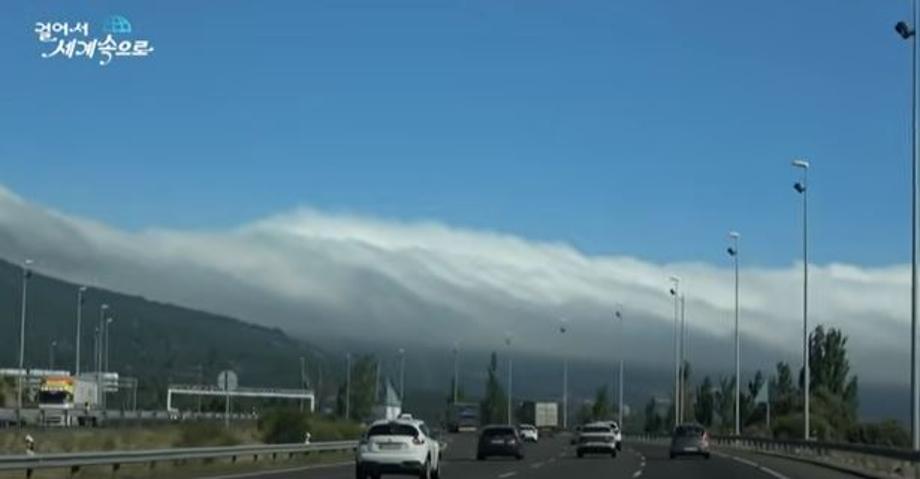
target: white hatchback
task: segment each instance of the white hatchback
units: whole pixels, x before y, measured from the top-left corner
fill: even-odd
[[[423,421],[413,419],[405,414],[398,419],[377,421],[370,426],[360,441],[356,451],[355,474],[356,479],[377,478],[384,474],[414,475],[422,479],[438,479],[440,475],[440,445]]]

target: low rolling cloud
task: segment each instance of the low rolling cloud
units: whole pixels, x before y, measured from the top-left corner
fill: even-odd
[[[403,222],[301,208],[227,230],[158,230],[128,231],[33,204],[0,187],[0,256],[8,259],[35,258],[40,271],[69,280],[211,311],[274,327],[316,343],[326,340],[361,341],[383,345],[424,345],[449,348],[457,341],[466,349],[495,349],[511,334],[513,347],[532,354],[569,355],[605,361],[623,351],[628,360],[662,366],[672,364],[673,303],[667,292],[671,274],[682,277],[690,332],[689,353],[697,369],[728,371],[732,366],[733,274],[726,264],[687,263],[661,264],[623,255],[589,256],[563,243],[538,242],[506,234],[455,227],[432,221]],[[854,369],[866,380],[882,383],[905,383],[909,361],[909,269],[907,265],[871,268],[846,264],[811,265],[810,316],[812,323],[841,327],[849,335]],[[801,365],[801,263],[778,268],[742,268],[742,329],[746,366],[768,368],[779,359]],[[612,313],[619,307],[624,312],[623,335],[619,335]],[[567,319],[568,334],[557,332],[561,318]]]

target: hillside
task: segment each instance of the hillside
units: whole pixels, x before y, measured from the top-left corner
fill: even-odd
[[[115,320],[110,329],[110,362],[112,370],[140,379],[138,397],[139,407],[165,407],[165,385],[169,382],[197,383],[199,376],[199,367],[205,383],[213,383],[219,371],[229,367],[237,371],[242,386],[298,387],[300,374],[299,357],[306,356],[311,376],[316,377],[321,355],[314,349],[285,335],[282,331],[255,325],[236,319],[104,290],[90,288],[85,295],[81,346],[82,370],[91,370],[93,365],[93,330],[99,321],[101,304],[108,304]],[[75,361],[75,342],[77,285],[65,282],[36,273],[29,281],[25,363],[29,367],[48,367],[50,359],[49,345],[56,340],[55,367],[73,370]],[[18,364],[21,281],[21,268],[6,261],[0,261],[0,367],[14,367]]]

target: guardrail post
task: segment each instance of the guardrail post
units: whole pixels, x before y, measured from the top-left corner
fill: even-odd
[[[27,469],[26,472],[26,478],[31,478],[33,474],[33,469]]]
[[[71,466],[70,469],[70,473],[69,477],[73,478],[80,470],[80,466]]]
[[[116,476],[116,475],[120,468],[120,464],[119,463],[116,463],[112,464],[112,477]]]

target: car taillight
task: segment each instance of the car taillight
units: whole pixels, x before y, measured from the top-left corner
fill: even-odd
[[[423,445],[425,444],[425,440],[421,438],[415,437],[412,442],[416,445]]]

